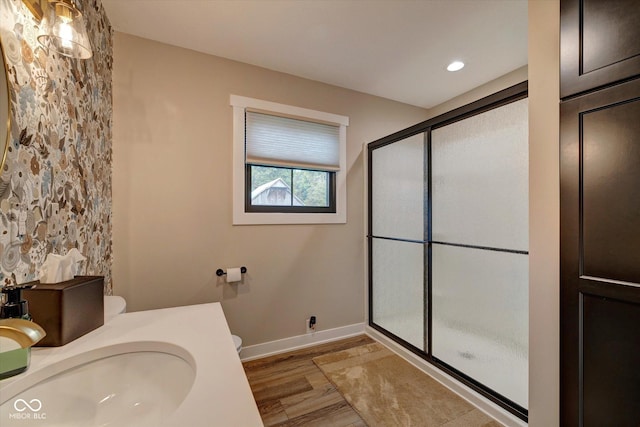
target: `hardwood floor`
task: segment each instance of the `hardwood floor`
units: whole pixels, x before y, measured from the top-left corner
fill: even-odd
[[[312,361],[314,357],[374,342],[371,338],[363,335],[351,338],[243,363],[244,368],[265,426],[307,426],[330,427],[366,427],[366,424],[344,399],[341,395]]]

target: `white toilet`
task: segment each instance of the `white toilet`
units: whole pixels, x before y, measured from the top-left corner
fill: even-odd
[[[233,335],[232,336],[238,355],[240,355],[240,353],[242,349],[242,340],[239,336]]]
[[[125,299],[119,296],[104,296],[104,323],[106,323],[118,315],[126,312],[126,303]]]

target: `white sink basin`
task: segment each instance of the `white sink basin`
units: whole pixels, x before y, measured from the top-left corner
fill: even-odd
[[[180,347],[168,343],[150,342],[136,342],[100,348],[65,359],[47,366],[21,380],[19,379],[0,390],[0,423],[1,427],[18,426],[137,426],[158,426],[178,408],[190,391],[195,379],[195,364],[190,354]]]

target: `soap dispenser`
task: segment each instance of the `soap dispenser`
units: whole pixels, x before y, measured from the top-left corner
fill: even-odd
[[[34,285],[15,285],[13,286],[4,286],[1,290],[2,294],[2,303],[0,306],[0,319],[15,318],[19,318],[27,320],[31,320],[28,308],[28,302],[22,299],[21,295],[22,289],[29,289],[34,287]]]
[[[21,290],[33,287],[33,285],[17,285],[15,286],[5,286],[1,289],[2,295],[2,303],[0,307],[0,380],[21,373],[29,367],[31,347],[46,335],[45,331],[38,325],[31,321],[26,300],[21,299]]]

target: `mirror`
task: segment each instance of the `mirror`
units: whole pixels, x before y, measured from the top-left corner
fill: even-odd
[[[4,165],[6,158],[10,137],[10,116],[9,112],[10,107],[8,77],[7,68],[4,59],[4,50],[2,45],[2,41],[0,38],[0,149],[2,150],[0,153],[0,176],[4,169]]]

